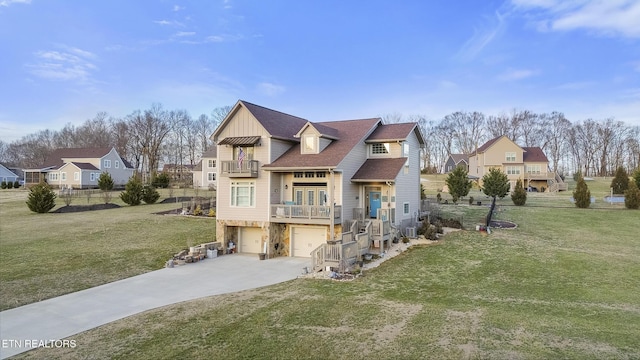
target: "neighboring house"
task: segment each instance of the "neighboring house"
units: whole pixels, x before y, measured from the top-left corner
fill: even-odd
[[[202,155],[201,159],[195,166],[193,172],[193,186],[205,189],[216,189],[217,157],[217,147],[213,146],[211,150],[205,151]]]
[[[462,167],[468,171],[468,161],[469,155],[465,154],[450,154],[446,161],[445,166],[444,172],[449,173],[453,171],[457,167]]]
[[[314,267],[318,268],[329,262],[328,256],[331,246],[338,246],[344,256],[346,244],[354,244],[357,240],[360,252],[381,250],[400,231],[413,223],[420,210],[420,151],[426,143],[416,123],[385,124],[378,118],[316,123],[239,100],[211,137],[217,145],[218,174],[217,219],[216,236],[227,248],[232,241],[240,253],[266,253],[268,257],[281,256],[314,257]]]
[[[196,165],[186,164],[179,164],[167,163],[162,167],[162,172],[168,174],[171,182],[176,183],[190,183],[193,179],[193,172]]]
[[[13,171],[2,164],[0,164],[0,182],[5,182],[5,183],[18,181],[20,177],[14,172]]]
[[[513,189],[518,178],[522,179],[524,188],[534,188],[540,191],[553,192],[563,190],[567,190],[567,186],[558,174],[550,171],[548,165],[549,161],[540,147],[521,147],[504,135],[490,140],[481,146],[473,153],[469,155],[469,175],[478,177],[481,186],[482,178],[492,168],[498,168],[507,175],[512,189]]]
[[[115,148],[62,148],[54,151],[50,154],[44,164],[34,169],[24,169],[26,187],[43,181],[54,187],[61,188],[73,188],[78,189],[98,187],[98,180],[101,173],[106,172],[110,174],[116,187],[123,187],[135,171],[132,166],[118,154]]]

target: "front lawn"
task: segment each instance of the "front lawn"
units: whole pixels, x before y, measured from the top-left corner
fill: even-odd
[[[154,310],[100,327],[72,337],[79,345],[74,349],[41,349],[23,354],[18,358],[112,358],[145,359],[153,358],[226,359],[426,359],[640,359],[640,247],[638,243],[639,211],[616,209],[578,209],[573,207],[507,206],[510,200],[505,199],[496,218],[516,222],[519,228],[512,230],[497,230],[488,236],[472,230],[449,234],[440,244],[414,248],[386,262],[352,282],[299,279],[261,289],[206,298]],[[466,211],[473,206],[443,207],[447,210]],[[468,217],[484,216],[479,212]]]
[[[4,310],[118,280],[161,268],[172,255],[189,246],[215,240],[215,219],[154,215],[153,213],[178,208],[180,204],[159,204],[130,207],[122,203],[115,194],[113,201],[123,207],[115,209],[68,213],[56,213],[38,214],[30,212],[25,203],[28,191],[24,190],[0,191],[0,253],[2,257],[0,268],[0,309]],[[95,196],[90,199],[74,199],[73,205],[100,203],[100,199]],[[62,199],[56,199],[57,209],[64,206]]]

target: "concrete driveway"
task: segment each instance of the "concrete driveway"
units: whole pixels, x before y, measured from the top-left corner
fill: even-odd
[[[0,312],[0,358],[6,358],[31,349],[41,341],[60,340],[107,323],[154,308],[207,296],[234,292],[271,285],[293,279],[302,273],[304,267],[310,266],[310,259],[283,257],[261,261],[254,255],[233,254],[172,268],[163,269],[96,287],[5,311]]]

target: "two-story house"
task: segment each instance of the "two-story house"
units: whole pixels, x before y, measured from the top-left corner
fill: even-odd
[[[449,173],[453,171],[458,167],[462,167],[463,169],[468,171],[468,163],[469,155],[465,154],[450,154],[447,159],[445,163],[444,173]]]
[[[217,147],[213,146],[210,150],[204,151],[199,162],[195,166],[193,172],[193,186],[205,189],[216,189],[217,157]]]
[[[135,171],[133,167],[119,155],[115,148],[61,148],[53,151],[47,158],[44,164],[34,169],[24,169],[26,187],[43,181],[48,183],[51,187],[81,189],[98,187],[98,180],[102,171],[110,174],[116,187],[123,187]]]
[[[482,177],[492,168],[498,168],[507,175],[512,190],[518,178],[523,179],[523,187],[528,188],[535,188],[541,191],[555,192],[556,191],[567,190],[567,186],[559,175],[549,170],[548,160],[541,147],[521,147],[504,135],[491,139],[485,143],[469,156],[469,176],[478,177],[482,187]]]
[[[378,118],[317,123],[239,100],[211,137],[217,145],[218,164],[217,239],[227,246],[233,241],[237,251],[247,253],[266,253],[268,257],[281,256],[310,257],[312,252],[329,243],[347,241],[344,234],[349,233],[349,239],[355,239],[354,233],[366,232],[371,235],[371,246],[381,246],[389,240],[392,228],[400,231],[411,223],[420,210],[420,150],[425,146],[424,138],[416,123],[385,124]]]

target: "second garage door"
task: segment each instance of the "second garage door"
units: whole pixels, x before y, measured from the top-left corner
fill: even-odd
[[[301,257],[311,257],[311,252],[322,244],[326,243],[326,228],[320,227],[294,226],[296,227],[292,227],[292,256]]]
[[[239,246],[239,252],[244,253],[261,253],[262,251],[261,244],[262,232],[261,228],[244,227],[240,229]]]

